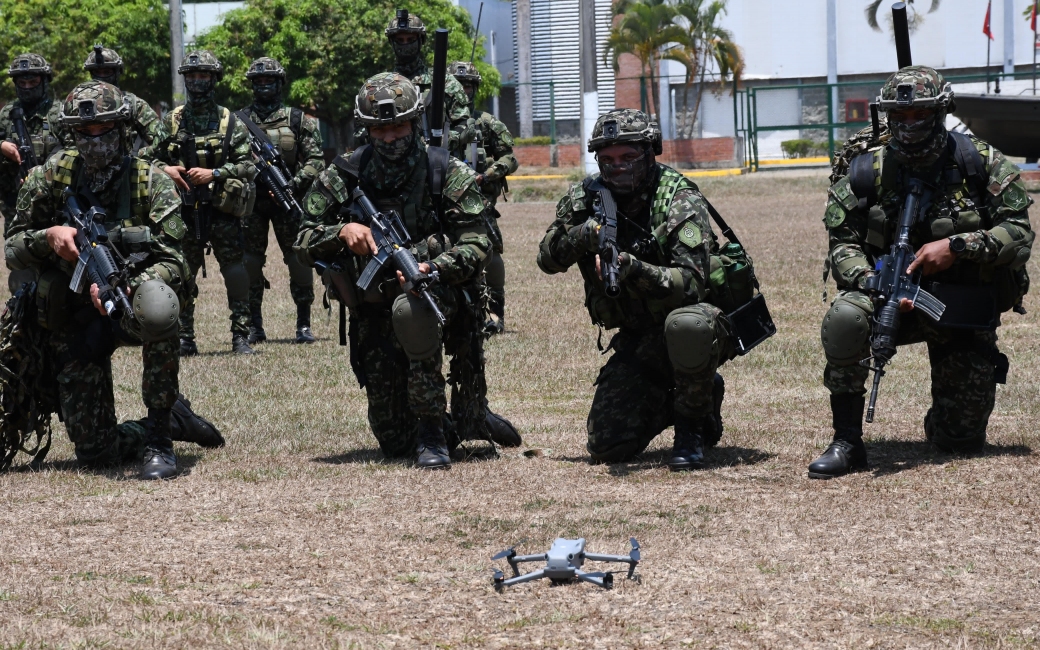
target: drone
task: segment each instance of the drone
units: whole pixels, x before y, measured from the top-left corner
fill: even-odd
[[[628,556],[586,553],[586,542],[585,538],[573,539],[557,538],[547,553],[528,555],[517,555],[514,547],[492,555],[492,560],[506,559],[513,571],[513,576],[507,579],[499,569],[495,568],[493,580],[494,588],[500,592],[506,587],[547,577],[553,584],[561,584],[575,580],[592,583],[605,589],[611,589],[613,585],[613,572],[585,572],[580,569],[585,561],[628,563],[629,567],[627,575],[627,579],[633,579],[635,569],[641,558],[639,544],[634,537],[629,539],[632,548]],[[521,574],[518,566],[520,563],[546,561],[545,568]]]

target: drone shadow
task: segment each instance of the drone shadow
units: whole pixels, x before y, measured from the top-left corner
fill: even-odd
[[[979,451],[967,453],[952,453],[943,451],[930,442],[923,440],[902,440],[881,439],[870,441],[867,445],[870,470],[875,477],[886,476],[928,465],[942,465],[960,459],[968,459],[992,456],[1013,456],[1022,457],[1031,455],[1033,451],[1028,445],[1001,445],[987,444]]]
[[[752,448],[732,446],[723,446],[705,450],[705,461],[703,469],[714,469],[746,465],[754,465],[776,458],[775,454]],[[659,449],[645,452],[628,461],[607,464],[607,472],[613,476],[626,476],[635,472],[658,469],[666,466],[671,455],[671,449]],[[558,457],[557,460],[568,462],[587,462],[595,464],[587,455],[576,457]]]

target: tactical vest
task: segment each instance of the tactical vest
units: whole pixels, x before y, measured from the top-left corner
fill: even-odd
[[[109,221],[105,223],[109,230],[119,227],[129,227],[142,225],[147,223],[151,208],[150,192],[151,188],[151,164],[143,159],[131,158],[130,168],[123,174],[119,191],[119,207],[115,214],[109,214]],[[68,187],[78,192],[84,182],[81,174],[82,160],[78,151],[74,149],[65,149],[61,153],[56,165],[51,186],[51,194],[58,206],[64,204],[63,194]]]
[[[266,133],[272,145],[278,152],[290,170],[294,171],[299,155],[298,143],[301,136],[301,126],[304,112],[297,108],[289,108],[287,116],[284,110],[275,111],[282,114],[278,119],[267,122],[260,121],[254,111],[250,111],[250,118],[260,129]]]
[[[193,140],[195,149],[198,157],[199,167],[207,169],[215,169],[220,167],[228,161],[231,137],[233,133],[235,118],[229,109],[222,107],[219,120],[210,122],[206,134],[200,135],[185,132],[178,137],[183,116],[184,106],[178,106],[172,110],[171,128],[168,149],[169,159],[184,164],[185,158],[182,152],[182,146],[187,145],[187,140]]]

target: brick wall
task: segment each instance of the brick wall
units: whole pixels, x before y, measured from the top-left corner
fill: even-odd
[[[729,168],[742,166],[738,141],[730,137],[665,141],[658,161],[681,168]],[[540,145],[518,146],[513,149],[521,167],[576,167],[581,165],[582,148],[576,144],[565,145]],[[552,155],[555,147],[555,163]]]

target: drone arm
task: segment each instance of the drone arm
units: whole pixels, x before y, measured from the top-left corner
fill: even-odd
[[[579,569],[575,571],[575,577],[579,580],[593,584],[608,590],[613,587],[613,575],[609,572],[606,573],[598,572],[591,573],[582,571]]]
[[[534,571],[507,579],[499,583],[500,588],[535,580],[545,577],[545,569],[540,569],[535,571]]]
[[[529,562],[546,561],[547,559],[546,555],[544,554],[515,556],[508,560],[512,563],[520,563]]]
[[[587,560],[601,562],[615,562],[632,563],[634,560],[629,556],[613,555],[590,553],[585,553],[585,559]]]

